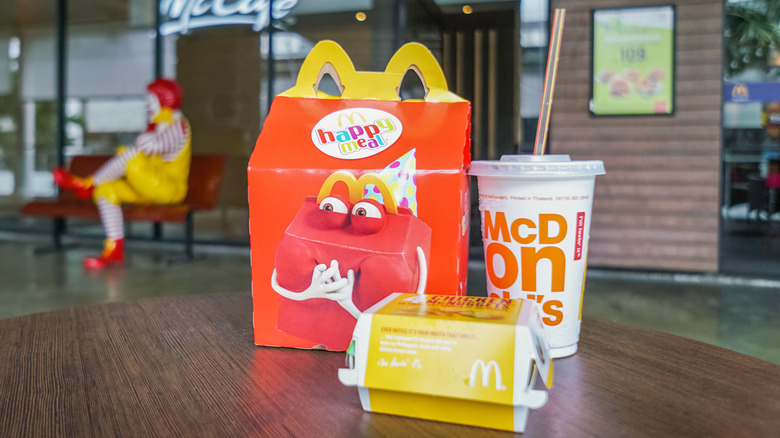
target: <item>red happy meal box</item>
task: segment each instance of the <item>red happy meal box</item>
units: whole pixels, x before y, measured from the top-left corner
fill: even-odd
[[[431,53],[420,44],[407,44],[394,55],[384,72],[357,72],[340,46],[327,40],[317,44],[303,63],[296,86],[276,97],[248,165],[253,306],[256,345],[346,350],[359,314],[393,292],[465,295],[468,252],[468,182],[465,170],[469,160],[470,103],[448,92],[443,74]],[[397,92],[403,77],[409,69],[417,73],[428,90],[423,100],[401,101]],[[328,96],[317,89],[323,74],[330,73],[342,90],[341,96]]]

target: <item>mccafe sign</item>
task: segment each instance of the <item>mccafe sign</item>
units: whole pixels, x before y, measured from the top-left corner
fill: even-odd
[[[271,16],[271,8],[273,8],[273,18],[278,19],[288,15],[291,9],[297,4],[299,0],[160,0],[160,14],[171,19],[160,26],[160,33],[164,35],[179,33],[186,34],[190,29],[231,24],[245,24],[252,25],[254,30],[259,31],[270,24]]]

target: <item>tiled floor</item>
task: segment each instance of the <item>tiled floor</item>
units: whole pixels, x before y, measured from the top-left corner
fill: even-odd
[[[130,243],[126,266],[98,272],[85,272],[81,265],[82,257],[99,252],[98,240],[91,241],[91,246],[63,252],[40,255],[32,254],[35,248],[47,242],[40,239],[0,234],[0,318],[4,318],[61,308],[168,295],[193,294],[249,290],[251,279],[248,248],[195,247],[199,252],[208,252],[208,258],[202,261],[170,267],[165,263],[168,258],[177,255],[180,246],[161,248],[159,244]],[[584,315],[603,318],[654,329],[717,345],[780,364],[780,281],[767,280],[756,281],[719,277],[661,274],[652,275],[590,269],[587,283],[583,311]],[[470,294],[481,295],[485,293],[484,267],[472,262],[469,281]]]

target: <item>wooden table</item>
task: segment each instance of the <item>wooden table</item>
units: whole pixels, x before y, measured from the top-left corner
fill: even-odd
[[[340,385],[336,370],[344,364],[343,353],[254,347],[252,338],[251,299],[249,292],[160,298],[64,310],[0,320],[0,436],[147,437],[174,436],[232,437],[237,436],[481,436],[508,435],[498,431],[362,412],[356,389]],[[579,354],[555,361],[555,382],[545,407],[531,411],[525,436],[598,437],[621,436],[776,436],[780,430],[780,367],[761,360],[691,340],[596,319],[584,319]]]

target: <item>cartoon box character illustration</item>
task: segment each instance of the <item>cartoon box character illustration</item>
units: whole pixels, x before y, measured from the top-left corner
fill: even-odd
[[[389,61],[384,72],[358,72],[342,48],[330,40],[317,43],[303,63],[295,86],[275,97],[248,165],[249,203],[254,335],[256,345],[304,348],[346,349],[358,316],[382,298],[394,292],[419,293],[434,289],[440,294],[465,295],[468,255],[469,181],[465,170],[470,160],[470,103],[448,91],[445,77],[432,53],[419,43],[405,44]],[[423,84],[423,98],[403,99],[398,95],[405,75],[415,72]],[[324,94],[318,87],[324,75],[330,75],[342,93],[337,96]]]
[[[397,205],[394,195],[385,181],[378,174],[367,173],[356,179],[350,172],[338,171],[328,177],[317,196],[307,197],[303,205],[286,231],[276,250],[275,267],[271,281],[273,289],[281,295],[277,328],[282,331],[317,343],[330,349],[342,350],[347,347],[353,329],[359,314],[394,291],[424,293],[427,276],[427,259],[430,253],[431,228],[415,216],[410,208]],[[383,203],[365,196],[365,186],[374,186],[382,196]],[[336,184],[345,186],[348,197],[335,193]]]

